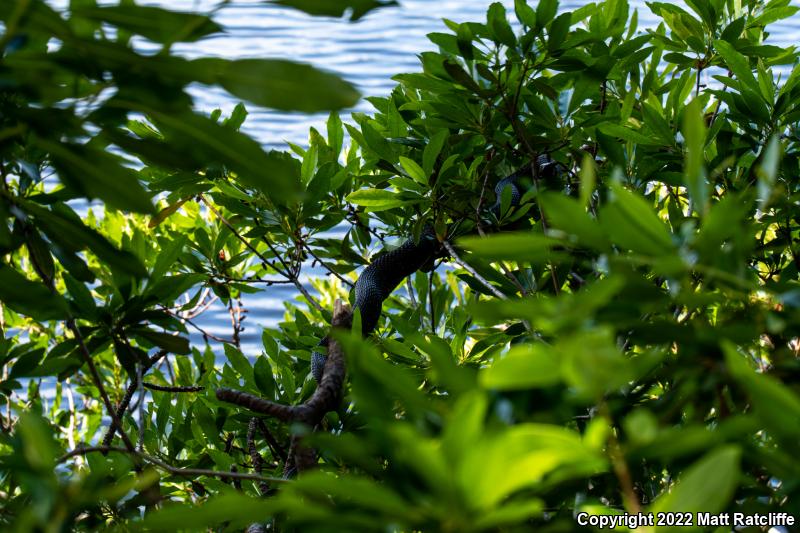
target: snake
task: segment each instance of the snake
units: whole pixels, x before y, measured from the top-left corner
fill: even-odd
[[[380,318],[383,303],[404,279],[417,271],[429,272],[433,269],[435,259],[444,256],[441,244],[430,226],[426,226],[418,240],[410,238],[403,242],[398,248],[380,253],[359,275],[354,287],[355,297],[354,307],[360,311],[362,331],[362,336],[367,337],[376,327]],[[498,181],[494,189],[496,200],[489,210],[499,219],[501,208],[501,198],[506,188],[511,188],[510,206],[518,206],[522,198],[521,181],[526,177],[530,178],[531,166],[527,165],[520,170]],[[310,366],[312,375],[317,383],[321,383],[326,357],[321,351],[312,351]],[[558,163],[545,154],[536,157],[535,164],[536,170],[540,175],[558,173]],[[325,337],[318,346],[328,346],[328,337]]]

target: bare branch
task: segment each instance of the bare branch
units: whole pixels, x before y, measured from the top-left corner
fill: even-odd
[[[155,457],[140,451],[134,450],[130,451],[123,447],[105,446],[92,446],[88,447],[79,447],[65,454],[57,459],[57,464],[61,464],[73,457],[86,455],[90,453],[100,452],[106,454],[109,452],[116,452],[134,456],[146,462],[162,469],[174,475],[186,477],[193,477],[204,476],[228,479],[251,480],[265,482],[284,483],[289,481],[285,479],[263,476],[255,474],[209,470],[207,469],[185,468],[175,467]]]
[[[132,380],[127,389],[122,399],[119,403],[115,414],[118,419],[122,419],[122,418],[127,410],[134,393],[138,389],[138,384],[136,380]],[[168,353],[166,350],[160,350],[150,358],[142,372],[143,375]],[[113,425],[107,432],[102,441],[103,446],[108,446],[110,445],[115,433],[115,428]]]
[[[292,282],[314,308],[323,313],[324,311],[320,304],[314,299],[292,271],[289,266],[277,252],[266,238],[264,241],[270,249],[273,254],[283,266],[285,270],[282,270],[254,247],[236,229],[203,195],[199,195],[200,199],[239,240],[265,264],[269,266]]]
[[[81,334],[74,321],[71,317],[66,323],[67,326],[71,331],[78,342],[84,359],[89,369],[92,379],[100,394],[103,402],[112,420],[111,431],[112,436],[114,430],[118,431],[128,451],[135,452],[133,443],[123,429],[121,418],[117,413],[112,404],[102,382],[102,379]]]
[[[458,264],[472,275],[496,296],[501,299],[507,299],[507,297],[482,276],[472,267],[461,259],[455,250],[455,249],[448,241],[444,241],[443,245],[454,260]]]
[[[326,413],[336,408],[341,401],[342,391],[346,372],[343,351],[338,342],[331,338],[322,377],[312,396],[302,404],[294,406],[283,405],[241,391],[223,388],[217,389],[216,395],[219,400],[245,407],[253,411],[274,417],[284,422],[299,422],[314,428],[319,424]],[[314,465],[315,453],[301,445],[295,436],[285,466],[285,473],[290,473],[294,467],[300,472]],[[332,324],[333,328],[351,329],[352,324],[352,313],[349,307],[344,305],[340,300],[336,300],[334,310]]]
[[[306,248],[313,258],[331,274],[337,278],[343,283],[352,289],[355,285],[355,284],[338,273],[329,265],[323,260],[316,255],[308,243],[304,241],[301,241],[302,245]]]
[[[164,392],[179,393],[186,393],[199,392],[204,390],[204,387],[200,386],[167,386],[144,382],[143,385],[146,389]]]

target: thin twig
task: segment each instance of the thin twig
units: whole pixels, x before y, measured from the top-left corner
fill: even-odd
[[[80,347],[84,359],[88,367],[95,385],[98,389],[102,400],[112,420],[112,436],[115,427],[129,452],[136,452],[133,443],[125,432],[122,425],[121,418],[117,413],[113,406],[102,382],[102,379],[80,332],[72,318],[69,318],[66,323],[67,327],[71,330]]]
[[[308,243],[304,241],[301,241],[302,244],[308,251],[315,260],[317,262],[321,265],[331,274],[338,278],[341,282],[345,284],[352,289],[356,285],[335,271],[324,261],[316,255]]]
[[[186,393],[199,392],[204,390],[204,387],[200,386],[167,386],[144,382],[143,387],[148,389],[162,392],[181,393]]]
[[[240,349],[240,330],[241,332],[240,319],[241,315],[240,311],[241,307],[240,305],[234,308],[233,303],[233,299],[231,298],[228,303],[228,308],[231,319],[232,331],[233,329],[232,337],[233,345]]]
[[[525,288],[514,275],[506,264],[502,261],[500,261],[499,264],[504,273],[506,277],[513,284],[514,284],[523,296],[528,296],[528,292]]]
[[[138,393],[138,434],[137,451],[143,451],[144,447],[144,398],[145,392],[143,384],[143,377],[144,373],[143,369],[143,365],[140,361],[136,366],[137,371]]]
[[[501,292],[482,276],[472,267],[461,259],[451,244],[447,241],[443,241],[443,245],[454,260],[454,261],[471,274],[480,282],[485,286],[496,296],[501,299],[507,299],[506,295]]]
[[[406,277],[406,288],[412,307],[416,308],[418,304],[415,294],[412,282],[411,281],[411,276]]]
[[[112,446],[92,446],[90,447],[81,447],[68,452],[56,460],[57,464],[61,464],[73,457],[85,455],[89,453],[99,452],[103,453],[114,452],[122,453],[135,456],[174,475],[186,477],[202,476],[215,477],[227,479],[253,480],[267,482],[284,483],[289,480],[246,473],[218,471],[205,469],[187,468],[183,468],[175,467],[157,458],[143,452],[135,450],[130,451],[125,448]]]
[[[203,336],[222,343],[229,344],[236,344],[233,340],[223,338],[210,333],[201,327],[196,324],[190,319],[177,313],[175,313],[166,307],[162,307],[162,311],[163,310],[172,316],[188,324],[195,329],[200,332]]]
[[[267,425],[259,418],[257,422],[258,427],[267,442],[274,457],[278,457],[286,462],[287,457],[287,453],[286,451],[275,438],[270,431]]]
[[[197,304],[191,309],[184,311],[174,311],[181,315],[180,316],[192,319],[203,313],[220,298],[215,294],[207,301],[205,301],[211,289],[207,287],[203,289],[202,296]]]
[[[138,384],[136,380],[132,380],[117,407],[116,412],[117,419],[122,419],[127,410],[133,395],[138,388]],[[167,354],[167,350],[160,350],[149,359],[145,369],[143,369],[143,375],[151,368]],[[107,431],[101,443],[105,446],[110,445],[115,433],[115,427],[113,426]]]
[[[641,511],[641,506],[640,501],[635,491],[632,477],[623,453],[613,430],[609,432],[609,448],[608,452],[610,457],[613,469],[621,487],[621,495],[626,509],[630,514],[635,514]],[[604,403],[600,405],[600,412],[613,428],[613,420],[607,405]]]
[[[313,307],[317,309],[320,313],[324,313],[324,309],[310,294],[302,284],[289,266],[272,246],[268,239],[264,239],[265,245],[266,243],[272,253],[283,266],[285,270],[278,268],[273,262],[268,259],[253,246],[236,229],[203,195],[199,195],[200,199],[239,240],[265,264],[270,266],[274,270],[290,280],[303,295]]]

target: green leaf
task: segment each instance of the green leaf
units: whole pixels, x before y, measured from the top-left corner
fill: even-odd
[[[31,202],[25,202],[24,207],[34,218],[41,229],[46,233],[53,243],[74,252],[81,250],[87,247],[103,262],[112,268],[139,278],[146,277],[147,273],[142,263],[137,256],[128,251],[118,249],[107,240],[105,236],[93,229],[86,226],[75,213],[65,206],[55,206],[52,211],[42,208]]]
[[[491,366],[480,373],[480,382],[483,387],[492,389],[505,390],[514,390],[548,386],[556,384],[561,381],[561,363],[559,354],[555,353],[552,348],[542,344],[523,344],[513,346],[505,355],[495,360]]]
[[[191,353],[189,341],[187,338],[163,332],[159,332],[148,329],[141,329],[137,328],[130,332],[145,339],[159,347],[164,349],[174,354],[187,354]]]
[[[604,123],[598,127],[602,133],[613,137],[617,137],[635,144],[648,145],[658,145],[662,144],[658,140],[621,125],[610,123]]]
[[[333,150],[337,157],[340,154],[342,149],[344,136],[342,121],[337,112],[331,112],[328,119],[327,124],[328,143]]]
[[[169,419],[172,406],[171,399],[171,395],[168,393],[162,393],[162,397],[158,402],[156,413],[156,426],[159,434],[163,435],[166,429]]]
[[[723,510],[729,503],[739,482],[740,471],[739,467],[741,452],[737,446],[730,445],[721,447],[708,453],[683,473],[669,492],[656,500],[653,506],[653,513],[696,513],[701,512],[714,514]],[[656,531],[682,531],[684,527],[663,527],[657,527]]]
[[[10,308],[22,314],[41,321],[55,319],[62,319],[68,317],[68,307],[66,301],[60,296],[52,292],[42,284],[31,281],[15,270],[5,265],[0,265],[0,300]]]
[[[259,391],[267,398],[273,398],[275,393],[275,383],[270,363],[266,357],[261,356],[257,358],[253,368],[255,384]]]
[[[37,137],[34,142],[45,151],[50,153],[51,161],[62,181],[88,198],[99,198],[113,208],[151,214],[155,212],[149,196],[139,182],[135,172],[123,166],[117,157],[87,145],[80,145],[63,142],[55,142]]]
[[[621,184],[611,182],[610,186],[614,194],[614,199],[611,203],[604,205],[599,214],[600,223],[614,243],[631,250],[649,255],[663,255],[672,252],[674,248],[669,230],[656,214],[653,208],[640,196],[627,190]]]
[[[238,179],[246,186],[257,190],[269,197],[280,200],[288,199],[299,192],[300,176],[300,163],[287,154],[275,151],[265,152],[257,142],[244,134],[232,130],[206,117],[194,114],[170,115],[152,110],[141,110],[149,113],[156,122],[168,141],[200,161],[210,164],[215,162],[224,164],[237,173]]]
[[[156,7],[140,6],[133,4],[73,9],[73,15],[91,20],[107,23],[132,33],[137,34],[156,42],[167,44],[175,42],[193,42],[212,34],[221,32],[222,28],[206,16],[190,13],[172,11]]]
[[[353,85],[334,74],[320,70],[310,65],[279,59],[251,59],[229,60],[213,58],[205,58],[192,61],[191,65],[199,74],[199,79],[208,84],[217,83],[235,96],[249,101],[257,105],[288,111],[300,111],[309,113],[336,110],[352,107],[357,103],[360,95]]]
[[[717,13],[712,4],[712,3],[707,0],[686,0],[687,5],[698,14],[706,25],[712,32],[716,29],[717,21],[719,13]]]
[[[413,160],[400,155],[399,160],[401,165],[408,175],[417,182],[423,185],[428,185],[428,176],[421,166]]]
[[[304,185],[308,185],[314,177],[314,173],[317,165],[319,150],[317,145],[313,144],[305,153],[301,166],[301,179]]]
[[[231,365],[248,384],[254,385],[254,375],[253,368],[248,360],[240,350],[234,346],[228,343],[224,343],[224,351],[227,359]]]
[[[449,59],[445,59],[442,63],[443,68],[450,76],[455,81],[465,88],[474,93],[481,93],[481,88],[473,78],[460,64],[453,60]]]
[[[537,21],[535,10],[529,6],[527,0],[515,0],[515,12],[517,17],[520,22],[529,28],[533,28],[536,27]]]
[[[706,142],[706,131],[702,108],[699,99],[693,99],[684,110],[683,127],[683,134],[685,141],[686,152],[685,159],[685,182],[695,210],[702,215],[706,214],[709,194],[709,185],[706,178],[704,150]]]
[[[369,123],[364,123],[362,126],[363,137],[367,145],[366,148],[376,153],[380,158],[390,162],[391,163],[398,161],[398,157],[389,142]]]
[[[510,260],[539,263],[551,259],[554,255],[551,249],[553,241],[546,237],[530,232],[524,232],[496,234],[485,237],[470,236],[459,239],[458,244],[478,257],[489,260]]]
[[[85,284],[78,281],[70,275],[65,273],[63,279],[68,292],[76,306],[82,313],[93,315],[96,310],[96,302],[90,291]]]
[[[508,525],[509,526],[527,522],[533,517],[542,515],[545,508],[545,504],[542,500],[534,498],[526,501],[511,501],[481,514],[473,525],[478,530],[492,530],[503,529],[499,526]]]
[[[355,191],[349,194],[346,199],[350,202],[354,204],[369,208],[370,211],[378,211],[385,210],[405,205],[408,203],[399,194],[383,189],[363,189]]]
[[[604,394],[625,386],[633,377],[632,368],[627,358],[626,360],[615,344],[613,334],[608,327],[577,332],[572,335],[566,335],[559,339],[556,348],[561,354],[563,376],[566,382],[587,399],[594,400],[601,398]]]
[[[727,66],[733,73],[739,81],[750,87],[758,87],[758,84],[750,66],[748,59],[734,48],[729,42],[720,39],[714,41],[714,47],[719,54],[723,57]]]
[[[606,250],[610,245],[608,238],[599,223],[591,217],[581,205],[576,200],[557,193],[545,193],[540,196],[539,201],[552,227],[575,236],[581,244],[600,250]]]
[[[449,136],[449,130],[443,129],[432,135],[428,143],[425,147],[423,153],[423,163],[422,167],[426,176],[431,176],[433,173],[434,167],[438,157],[445,143]]]
[[[785,385],[773,377],[757,373],[748,366],[743,355],[739,353],[734,345],[726,342],[723,346],[727,365],[732,376],[748,393],[757,413],[758,420],[762,422],[770,431],[787,438],[793,440],[800,436],[800,398]]]
[[[51,487],[51,483],[55,483],[54,476],[54,468],[56,455],[58,447],[53,437],[53,429],[44,418],[29,411],[23,411],[15,427],[15,435],[20,439],[21,453],[16,457],[25,461],[28,470],[27,475],[34,474],[49,482],[47,486]]]
[[[483,438],[472,443],[455,475],[471,507],[485,511],[491,509],[508,496],[518,490],[536,483],[562,465],[595,473],[603,469],[604,461],[584,445],[578,433],[554,425],[538,424],[518,424],[498,434],[486,433]]]
[[[506,11],[504,6],[499,2],[495,2],[490,5],[487,13],[488,25],[496,41],[512,48],[516,46],[516,38],[506,17]]]
[[[580,201],[582,206],[587,207],[590,205],[593,194],[595,190],[596,182],[595,164],[594,159],[589,153],[585,153],[582,162],[580,169]]]
[[[544,27],[554,18],[558,8],[558,0],[540,0],[538,3],[536,13],[536,19],[539,26]]]
[[[370,511],[383,513],[400,518],[405,516],[409,509],[405,501],[388,487],[373,480],[365,477],[357,477],[353,475],[335,475],[329,472],[315,471],[307,474],[298,479],[294,487],[308,494],[323,498],[340,498],[366,512]]]
[[[42,281],[50,285],[54,281],[55,265],[50,251],[38,231],[34,229],[27,233],[25,240],[32,266]]]
[[[782,153],[782,147],[778,135],[774,134],[769,140],[764,150],[759,164],[756,169],[756,173],[758,177],[758,184],[757,188],[758,192],[759,206],[760,210],[765,210],[774,193],[778,175],[778,168]]]
[[[30,350],[22,354],[15,360],[11,366],[11,369],[8,375],[8,379],[15,379],[30,376],[32,370],[36,369],[43,359],[44,354],[44,350],[40,348]]]

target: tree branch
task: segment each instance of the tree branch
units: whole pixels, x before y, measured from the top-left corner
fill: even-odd
[[[200,392],[204,390],[204,387],[200,386],[167,386],[144,382],[143,384],[144,388],[151,390],[159,391],[163,392],[182,393]]]
[[[449,241],[443,241],[443,245],[454,260],[454,261],[471,274],[497,297],[504,300],[507,299],[506,295],[501,292],[482,276],[472,267],[461,259]]]
[[[285,270],[281,270],[272,262],[261,253],[246,239],[235,228],[203,195],[199,195],[200,199],[239,240],[265,264],[270,266],[274,270],[290,280],[314,308],[323,314],[324,311],[320,304],[314,299],[303,285],[299,281],[298,277],[294,274],[286,263],[273,247],[271,243],[265,239],[265,242],[273,254],[283,266]]]
[[[133,395],[138,388],[138,384],[136,380],[132,380],[128,387],[115,412],[117,418],[121,420],[129,407]],[[143,375],[168,353],[166,350],[160,350],[150,358],[141,375]],[[111,426],[105,435],[102,441],[102,445],[106,447],[110,445],[116,430],[115,426]]]
[[[113,437],[114,430],[118,431],[128,451],[135,452],[135,448],[133,443],[125,432],[122,425],[121,416],[118,415],[111,402],[104,386],[100,375],[82,336],[73,319],[69,318],[66,323],[67,326],[71,331],[78,342],[84,359],[89,369],[92,379],[100,394],[103,402],[112,420],[111,428],[109,432]]]
[[[175,467],[153,456],[137,450],[128,450],[122,447],[106,446],[91,446],[89,447],[80,447],[70,451],[57,459],[56,463],[60,464],[68,460],[73,457],[86,455],[90,453],[100,452],[106,454],[109,452],[116,452],[134,456],[162,469],[174,475],[186,477],[204,476],[228,479],[251,480],[265,482],[286,483],[286,479],[263,476],[255,474],[209,470],[207,469],[185,468]]]
[[[302,404],[294,406],[284,405],[264,399],[242,391],[224,388],[217,389],[216,395],[219,400],[245,407],[255,412],[273,417],[287,423],[298,422],[313,428],[321,422],[325,414],[338,406],[341,400],[346,371],[343,351],[338,342],[331,338],[322,377],[312,396]],[[291,447],[285,466],[285,472],[290,472],[293,465],[299,472],[312,467],[315,461],[313,452],[300,445],[298,438],[293,438]],[[350,330],[352,326],[352,313],[349,307],[343,304],[340,300],[336,300],[333,314],[332,327]]]

